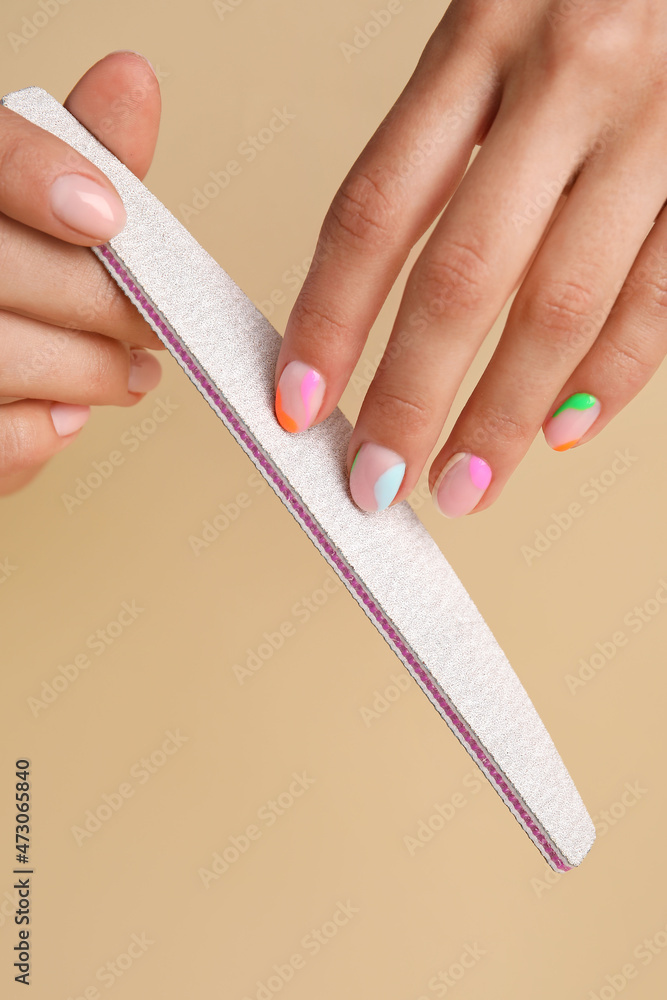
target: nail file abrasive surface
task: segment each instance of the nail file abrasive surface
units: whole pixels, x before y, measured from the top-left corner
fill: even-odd
[[[108,176],[124,202],[128,219],[122,233],[94,251],[341,579],[553,868],[563,871],[581,863],[595,839],[594,825],[553,743],[528,696],[475,605],[436,544],[406,501],[375,514],[361,511],[350,498],[345,465],[351,425],[338,408],[321,424],[296,435],[283,431],[274,414],[274,371],[281,340],[278,332],[215,261],[146,187],[46,91],[33,87],[7,95],[1,103],[74,147]]]

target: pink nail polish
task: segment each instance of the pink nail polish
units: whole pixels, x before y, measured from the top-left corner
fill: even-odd
[[[433,500],[438,510],[447,518],[456,518],[467,514],[475,508],[491,482],[492,474],[490,466],[482,459],[470,453],[457,453],[451,457],[442,470],[433,488]]]
[[[56,402],[51,405],[50,410],[53,423],[57,434],[61,437],[65,437],[74,433],[80,429],[86,422],[90,415],[90,407],[83,405],[68,404]]]
[[[147,351],[134,349],[130,351],[131,363],[128,381],[128,391],[134,393],[144,393],[149,391],[159,384],[162,372],[161,365],[155,356]]]
[[[279,422],[283,428],[291,432],[302,431],[309,427],[317,416],[325,393],[325,383],[323,378],[318,372],[301,361],[296,360],[289,363],[282,372],[276,392],[275,411]]]
[[[61,222],[83,235],[104,242],[120,232],[126,222],[126,213],[119,195],[106,189],[96,182],[82,175],[76,174],[66,174],[57,178],[51,186],[50,199],[52,212]]]
[[[577,444],[579,440],[590,428],[601,412],[601,404],[596,397],[588,393],[575,393],[569,397],[558,407],[544,427],[545,439],[551,448],[558,451],[565,451]]]
[[[403,480],[406,464],[401,456],[392,450],[373,442],[366,442],[361,445],[356,454],[350,471],[349,484],[351,495],[357,505],[364,510],[371,512],[386,509],[396,496]]]

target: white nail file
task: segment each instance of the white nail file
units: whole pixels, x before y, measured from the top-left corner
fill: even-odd
[[[580,864],[595,840],[594,826],[578,792],[536,710],[480,613],[437,545],[406,501],[380,512],[368,513],[357,508],[349,493],[345,462],[352,426],[338,408],[322,424],[292,435],[281,428],[274,414],[274,372],[281,339],[277,331],[219,265],[153,194],[58,102],[41,88],[32,87],[4,96],[2,104],[70,144],[107,174],[122,198],[129,218],[121,234],[93,250],[153,329],[351,593],[552,867],[562,872]]]

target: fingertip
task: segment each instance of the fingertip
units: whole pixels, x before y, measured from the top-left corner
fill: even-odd
[[[161,99],[159,83],[153,66],[143,54],[132,50],[118,50],[106,55],[86,71],[65,100],[65,106],[81,123],[140,179],[144,178],[152,161],[158,135],[161,111]]]
[[[51,418],[57,435],[61,438],[70,438],[80,430],[89,419],[91,410],[90,406],[55,402],[50,405]]]
[[[588,432],[599,416],[601,411],[601,404],[598,398],[589,392],[577,392],[569,396],[557,407],[543,426],[543,433],[547,444],[555,451],[560,452],[567,451],[576,446]]]
[[[148,351],[140,349],[130,349],[130,368],[128,380],[128,389],[129,393],[144,394],[150,391],[159,384],[162,374],[162,366],[156,357]]]
[[[137,57],[147,64],[157,81],[157,74],[155,68],[146,55],[136,50],[126,49],[118,49],[109,53],[101,60],[99,62],[103,61],[114,56],[124,56]]]

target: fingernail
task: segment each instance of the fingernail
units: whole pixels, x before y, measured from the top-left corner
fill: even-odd
[[[128,392],[143,393],[150,391],[159,383],[162,372],[161,365],[155,356],[147,351],[134,349],[130,351],[131,363],[128,381]]]
[[[104,242],[120,232],[126,222],[126,212],[118,194],[110,191],[91,179],[79,174],[66,174],[57,178],[51,187],[50,198],[52,212],[60,221],[81,234]]]
[[[487,462],[471,453],[457,453],[450,458],[439,475],[432,492],[434,502],[438,510],[447,518],[456,518],[467,514],[475,508],[491,482],[492,472]]]
[[[51,415],[56,432],[59,436],[64,437],[74,433],[80,429],[86,422],[90,415],[90,407],[83,405],[68,404],[56,402],[51,405],[50,409]]]
[[[406,465],[401,456],[392,450],[372,442],[366,442],[361,445],[356,454],[350,471],[349,484],[351,494],[356,504],[366,511],[377,511],[385,509],[389,506],[399,490],[405,473]]]
[[[131,54],[136,55],[143,59],[149,66],[155,75],[155,69],[153,65],[146,56],[142,53],[136,50],[124,49],[114,50],[108,55],[117,54]]]
[[[301,361],[296,360],[289,363],[282,372],[276,391],[275,410],[278,421],[283,428],[291,432],[301,431],[309,427],[318,414],[325,393],[325,381],[318,372]]]
[[[545,439],[551,448],[558,451],[565,451],[577,444],[580,438],[587,432],[599,415],[601,410],[601,404],[596,397],[588,393],[575,393],[559,406],[552,415],[544,428]]]

